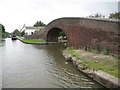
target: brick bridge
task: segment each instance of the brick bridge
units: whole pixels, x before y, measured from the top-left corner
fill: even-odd
[[[118,42],[120,41],[120,33],[118,32],[120,24],[118,20],[103,19],[99,19],[83,18],[60,18],[55,20],[54,20],[47,25],[44,29],[30,36],[26,36],[26,38],[31,39],[42,39],[48,41],[56,42],[58,39],[58,35],[60,31],[64,31],[67,37],[68,43],[68,45],[69,47],[82,48],[86,46],[95,49],[98,45],[102,48],[100,49],[109,48],[110,52],[110,54],[117,54],[117,56],[119,52],[118,48],[120,48],[120,46]]]

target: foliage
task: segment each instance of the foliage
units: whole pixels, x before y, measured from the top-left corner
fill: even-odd
[[[2,32],[2,37],[5,38],[9,36],[10,34],[7,32],[3,33]]]
[[[111,13],[109,16],[109,18],[120,19],[120,12],[114,12],[116,13]]]
[[[91,50],[90,45],[87,49],[87,51],[91,52]]]
[[[109,48],[104,48],[103,50],[103,54],[106,55],[110,54],[109,53]]]
[[[85,45],[84,50],[87,51],[91,52],[91,50],[90,46],[86,46]]]
[[[21,36],[24,36],[25,35],[25,31],[22,31],[21,34]]]
[[[111,13],[109,14],[109,18],[118,19],[120,19],[120,12],[114,12],[116,13]],[[89,16],[87,17],[94,18],[105,18],[105,16],[101,14],[97,13]]]
[[[60,36],[65,37],[66,36],[64,32],[62,30],[59,34],[59,38]]]
[[[87,46],[86,47],[85,45],[84,50],[87,51]]]
[[[2,31],[2,33],[5,33],[5,27],[1,24],[0,23],[0,28],[1,26],[0,31]]]
[[[0,23],[0,39],[1,41],[2,33],[2,27]]]
[[[118,58],[116,59],[120,60],[120,56],[114,56],[113,54],[113,57]]]
[[[47,42],[43,40],[37,40],[27,39],[23,39],[23,41],[28,42]]]
[[[33,32],[38,32],[40,30],[36,30]]]
[[[101,48],[98,44],[96,47],[96,52],[99,53],[100,53],[100,50]]]
[[[5,38],[9,36],[9,33],[5,31],[5,27],[1,24],[0,25],[0,37],[1,35],[4,39]]]
[[[35,27],[42,26],[46,26],[46,24],[42,23],[44,22],[38,21],[34,24]]]
[[[20,36],[24,36],[25,35],[25,31],[20,32],[18,29],[15,29],[12,34],[13,35]]]
[[[83,64],[83,70],[88,68],[89,66],[89,64]]]
[[[93,15],[88,16],[91,18],[105,18],[105,16],[101,14],[97,13]]]
[[[13,35],[20,36],[21,34],[21,32],[20,31],[16,29],[16,30],[13,31]]]

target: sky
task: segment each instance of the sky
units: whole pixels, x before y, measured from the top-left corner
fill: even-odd
[[[118,4],[119,0],[0,0],[0,24],[2,24],[4,25],[7,32],[12,32],[16,29],[20,30],[23,26],[24,24],[27,26],[33,26],[33,24],[37,21],[41,21],[47,24],[53,20],[58,18],[65,17],[84,17],[98,13],[102,13],[101,14],[106,16],[107,18],[110,13],[118,12]]]

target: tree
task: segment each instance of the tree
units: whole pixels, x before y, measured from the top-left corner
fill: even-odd
[[[5,38],[9,36],[9,33],[5,31],[5,29],[4,25],[0,24],[0,37],[1,35],[4,39]]]
[[[0,23],[0,40],[1,42],[2,34],[2,27]]]
[[[3,33],[5,33],[5,28],[1,23],[0,25],[2,34]]]
[[[97,13],[93,15],[88,16],[91,18],[105,18],[105,16],[101,14]]]
[[[116,13],[111,13],[109,14],[109,18],[120,19],[120,12],[114,12]]]
[[[40,30],[36,30],[33,32],[38,32]]]
[[[20,36],[21,34],[21,32],[20,31],[16,29],[16,30],[13,31],[13,35]]]
[[[42,23],[44,22],[38,21],[34,24],[34,27],[42,26],[46,26],[46,24]]]
[[[25,31],[22,31],[21,34],[21,36],[24,36],[25,35]]]
[[[65,37],[66,36],[64,32],[62,31],[61,31],[58,36],[61,37],[59,36]]]

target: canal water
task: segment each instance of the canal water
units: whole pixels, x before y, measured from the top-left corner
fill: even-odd
[[[57,44],[41,45],[37,45],[25,44],[21,42],[18,40],[13,41],[9,38],[4,41],[3,41],[1,47],[0,45],[0,50],[2,50],[2,88],[105,88],[99,84],[88,77],[82,73],[77,70],[74,65],[70,62],[66,63],[66,61],[62,54],[62,51],[66,48],[61,44]]]
[[[0,86],[0,90],[2,89],[2,48],[0,48]],[[2,42],[0,37],[0,47],[2,46]]]

